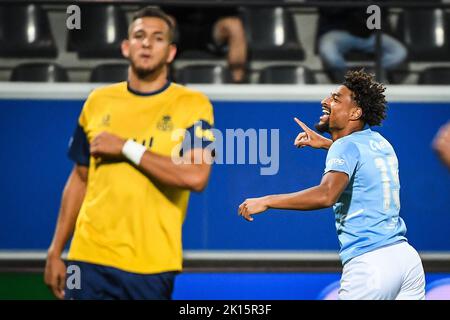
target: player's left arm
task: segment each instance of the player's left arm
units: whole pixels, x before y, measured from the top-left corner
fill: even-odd
[[[239,207],[238,213],[249,221],[253,221],[252,215],[264,212],[269,208],[297,210],[315,210],[330,207],[335,204],[346,187],[349,181],[348,175],[344,172],[332,171],[328,171],[323,177],[320,184],[317,186],[293,193],[286,194],[270,195],[258,198],[254,198],[246,199]]]
[[[203,190],[206,186],[208,181],[212,159],[211,151],[207,149],[197,148],[186,151],[182,159],[183,161],[174,162],[172,158],[167,156],[163,156],[147,150],[142,155],[137,166],[143,173],[152,178],[165,185],[187,189],[199,192]],[[90,145],[90,152],[95,157],[114,159],[121,161],[125,160],[123,150],[126,140],[107,132],[102,132],[93,139]]]
[[[171,157],[162,156],[147,150],[144,154],[138,167],[147,175],[166,185],[187,189],[198,192],[202,191],[206,186],[208,181],[211,168],[212,158],[211,152],[207,149],[198,148],[189,150],[183,158],[185,163],[175,163]],[[203,159],[200,161],[194,161],[197,159]]]

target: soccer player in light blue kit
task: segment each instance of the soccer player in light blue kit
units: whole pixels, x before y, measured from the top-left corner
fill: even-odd
[[[425,278],[421,260],[416,250],[407,241],[405,223],[399,215],[400,208],[398,162],[395,152],[390,143],[377,132],[371,130],[371,126],[380,125],[385,116],[386,104],[383,85],[375,82],[372,76],[361,71],[347,72],[344,83],[329,97],[322,101],[323,114],[315,128],[321,132],[330,132],[332,140],[327,139],[311,130],[299,120],[295,119],[304,131],[297,136],[294,144],[298,147],[308,146],[329,149],[321,185],[297,192],[288,194],[270,195],[259,198],[246,199],[239,207],[239,214],[249,221],[253,221],[252,215],[264,212],[270,208],[300,210],[313,210],[333,206],[336,219],[336,226],[343,269],[339,294],[339,299],[412,299],[423,300],[425,296]]]

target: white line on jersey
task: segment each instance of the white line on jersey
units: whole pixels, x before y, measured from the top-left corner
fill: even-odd
[[[348,220],[364,212],[364,209],[359,209],[361,210],[358,210],[352,213],[347,215],[345,218],[345,220]]]

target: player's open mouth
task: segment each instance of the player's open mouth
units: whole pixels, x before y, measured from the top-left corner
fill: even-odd
[[[322,107],[322,111],[323,113],[321,117],[320,116],[320,121],[324,123],[328,121],[330,113],[331,113],[331,110],[325,106],[323,105]]]

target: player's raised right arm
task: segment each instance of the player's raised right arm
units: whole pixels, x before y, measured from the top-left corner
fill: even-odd
[[[88,173],[88,167],[79,165],[75,165],[68,179],[63,192],[61,205],[53,239],[48,251],[44,277],[45,282],[49,287],[57,298],[62,299],[64,296],[64,292],[66,269],[64,262],[61,257],[61,255],[67,242],[72,235],[81,205],[85,196]]]

